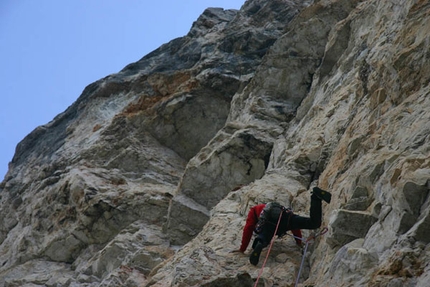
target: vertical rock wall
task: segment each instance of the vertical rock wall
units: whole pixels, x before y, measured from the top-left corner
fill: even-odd
[[[51,122],[36,129],[19,144],[7,175],[0,188],[0,286],[252,286],[259,275],[261,286],[294,286],[303,253],[290,236],[276,239],[262,273],[248,261],[249,249],[245,254],[229,252],[239,247],[242,229],[249,209],[254,204],[276,200],[300,214],[308,215],[310,188],[317,185],[332,192],[332,202],[323,206],[324,224],[330,232],[310,242],[299,286],[429,286],[429,236],[430,120],[429,56],[430,6],[427,1],[326,0],[314,1],[245,1],[240,11],[211,8],[204,11],[186,36],[173,40],[120,71],[88,86],[76,102]],[[305,238],[313,231],[303,230]]]
[[[262,177],[237,191],[232,192],[213,209],[210,220],[196,238],[185,246],[182,251],[157,272],[148,286],[184,286],[197,280],[211,286],[228,279],[232,287],[239,282],[237,275],[257,278],[259,270],[250,266],[247,256],[228,253],[239,246],[242,229],[248,208],[256,203],[276,200],[293,207],[299,214],[308,214],[309,187],[316,185],[331,191],[334,195],[332,203],[324,206],[324,225],[329,227],[329,233],[315,241],[310,248],[300,280],[304,286],[427,286],[428,234],[429,155],[428,70],[427,52],[430,44],[424,35],[430,21],[428,4],[424,1],[355,1],[318,1],[301,12],[287,27],[284,34],[271,48],[249,85],[234,97],[227,125],[263,128],[267,131],[278,131],[274,138],[269,164]],[[276,240],[261,279],[265,286],[293,286],[299,268],[298,251],[289,238]],[[176,269],[180,265],[182,270],[199,269],[187,277]],[[213,274],[211,266],[225,266],[221,274]],[[201,257],[192,256],[202,252]]]

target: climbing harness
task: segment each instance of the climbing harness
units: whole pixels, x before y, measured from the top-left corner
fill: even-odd
[[[299,270],[296,279],[295,283],[295,287],[297,287],[301,273],[301,272],[303,268],[305,258],[310,241],[311,241],[318,237],[327,233],[328,229],[327,227],[322,228],[319,232],[311,234],[307,239],[288,234],[286,234],[293,237],[293,238],[301,240],[303,242],[305,242],[305,246]],[[260,278],[264,269],[267,260],[274,242],[281,219],[283,211],[281,213],[278,220],[275,231],[273,236],[263,264],[259,272],[258,276],[254,285],[254,287],[257,287]]]

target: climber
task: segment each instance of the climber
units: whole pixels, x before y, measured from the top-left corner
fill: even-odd
[[[321,227],[322,217],[322,200],[330,203],[332,194],[317,187],[314,187],[311,197],[310,212],[310,217],[305,217],[294,214],[291,209],[286,208],[278,203],[274,202],[266,204],[260,204],[251,208],[248,214],[245,226],[243,230],[241,246],[238,250],[232,251],[244,253],[248,246],[254,230],[258,234],[252,245],[253,250],[250,256],[250,263],[254,265],[258,264],[259,259],[262,249],[268,246],[274,234],[281,211],[282,215],[276,235],[280,237],[286,234],[290,229],[295,237],[296,243],[300,246],[302,243],[300,239],[302,237],[300,229],[315,229]]]

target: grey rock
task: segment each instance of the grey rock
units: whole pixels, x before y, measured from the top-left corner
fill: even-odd
[[[278,201],[304,216],[309,214],[309,189],[318,186],[333,193],[331,204],[323,204],[323,227],[328,227],[328,233],[311,240],[314,230],[302,230],[304,237],[310,239],[299,281],[302,286],[427,286],[430,272],[429,261],[430,104],[428,38],[430,5],[425,1],[345,1],[249,0],[238,10],[208,8],[193,24],[188,34],[167,43],[118,72],[88,85],[74,104],[45,125],[38,127],[19,143],[7,174],[0,187],[0,287],[5,286],[251,286],[259,275],[259,269],[249,264],[249,247],[245,254],[229,252],[238,248],[249,208],[254,204]],[[302,250],[289,235],[274,241],[271,251],[262,250],[267,259],[260,281],[261,286],[289,286],[295,283],[302,259]]]

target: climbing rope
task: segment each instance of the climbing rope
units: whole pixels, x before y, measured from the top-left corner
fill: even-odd
[[[301,262],[299,270],[296,279],[295,283],[295,287],[297,287],[298,286],[299,280],[304,264],[305,258],[310,241],[318,237],[327,233],[328,229],[329,228],[325,227],[318,232],[310,235],[307,239],[295,236],[291,234],[286,234],[296,239],[298,239],[305,243],[305,247],[303,253]],[[256,287],[264,269],[265,265],[269,255],[276,236],[277,231],[281,220],[282,215],[282,211],[281,213],[278,220],[275,231],[270,244],[269,248],[262,266],[259,272],[258,276],[254,285],[254,287]]]
[[[254,286],[255,287],[258,285],[258,282],[262,274],[266,263],[272,247],[274,242],[277,231],[282,217],[283,212],[281,212],[277,223],[273,237],[272,237],[270,245],[264,261],[262,266],[260,270],[255,283]]]
[[[295,283],[295,287],[299,286],[298,285],[302,269],[304,264],[305,258],[310,241],[318,237],[319,236],[324,235],[328,230],[327,226],[326,228],[325,226],[323,229],[316,233],[310,235],[306,240],[303,238],[297,237],[293,235],[287,234],[293,237],[301,240],[305,242],[305,248],[303,253],[301,262],[300,266],[296,279]]]

